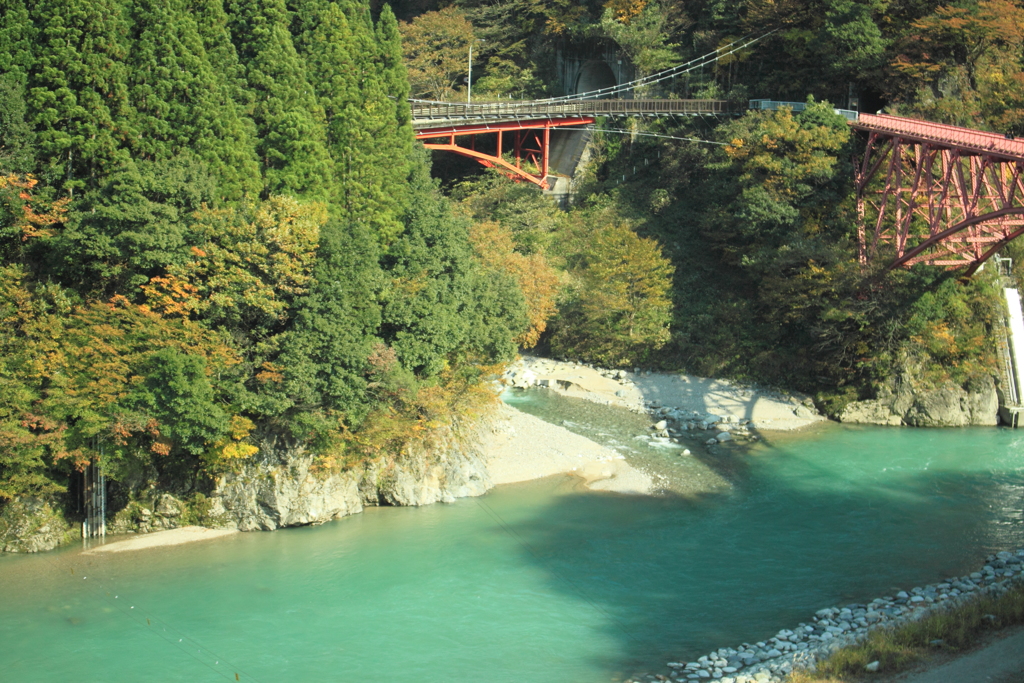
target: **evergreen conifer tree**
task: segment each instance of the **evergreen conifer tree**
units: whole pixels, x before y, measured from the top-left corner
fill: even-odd
[[[291,30],[294,44],[298,52],[304,55],[308,53],[313,41],[313,33],[323,20],[325,11],[334,3],[329,0],[286,0],[288,10],[291,14]]]
[[[0,73],[0,176],[9,173],[28,173],[34,170],[34,135],[26,120],[26,110],[23,95],[23,86],[17,72]]]
[[[133,143],[138,133],[130,128],[133,115],[128,96],[128,70],[126,66],[128,24],[124,4],[118,0],[41,0],[31,4],[30,11],[36,30],[36,52],[27,79],[27,103],[32,123],[37,133],[38,151],[45,175],[54,183],[71,192],[94,185],[117,161],[125,159],[124,146]]]
[[[337,202],[346,214],[368,220],[380,243],[387,246],[402,231],[402,216],[407,205],[404,189],[412,143],[411,125],[406,131],[407,141],[401,142],[396,136],[396,104],[387,91],[388,78],[381,65],[380,50],[367,5],[359,0],[342,0],[324,11],[323,18],[309,47],[307,59],[316,64],[318,95],[332,100],[331,149],[337,163],[338,182]],[[347,62],[337,59],[332,46],[343,40],[348,44]],[[340,79],[345,83],[344,94],[327,85]],[[342,27],[338,14],[345,16],[347,33]]]
[[[415,139],[412,127],[410,106],[408,101],[410,90],[407,72],[403,58],[402,45],[397,20],[389,5],[384,5],[376,29],[381,73],[389,118],[388,125],[381,130],[377,139],[379,148],[389,154],[393,162],[382,166],[384,184],[391,187],[405,187],[411,169],[410,164]],[[404,210],[408,204],[405,196],[399,196],[396,201],[399,210]]]
[[[134,32],[130,60],[132,78],[131,99],[137,111],[139,139],[135,152],[144,158],[167,159],[188,148],[204,160],[219,184],[222,196],[234,200],[247,193],[255,196],[261,190],[254,145],[225,79],[217,75],[207,58],[198,27],[183,0],[134,0],[132,11]]]
[[[326,149],[323,113],[307,80],[305,67],[295,49],[290,32],[288,12],[282,0],[233,0],[230,6],[231,29],[240,60],[246,70],[246,81],[254,96],[251,114],[257,129],[257,150],[264,178],[264,195],[287,194],[315,198],[327,197],[332,181],[332,161]]]
[[[224,8],[224,0],[188,0],[187,12],[194,18],[198,32],[211,67],[222,78],[229,89],[232,97],[247,113],[253,100],[252,94],[248,91],[245,76],[245,70],[239,60],[229,29],[229,18]],[[255,130],[251,120],[247,116],[243,119],[253,135]]]
[[[365,375],[367,360],[377,339],[375,335],[380,325],[380,308],[376,297],[384,280],[379,267],[376,240],[362,223],[333,219],[321,231],[318,260],[309,292],[298,304],[292,331],[287,334],[278,365],[286,369],[282,388],[287,400],[283,404],[291,407],[293,429],[299,432],[296,436],[307,436],[339,427],[336,422],[330,423],[330,415],[342,416],[349,427],[358,424],[369,409]]]
[[[33,58],[32,44],[35,32],[28,10],[23,0],[0,0],[0,16],[4,17],[0,29],[0,74],[11,74],[22,86]]]

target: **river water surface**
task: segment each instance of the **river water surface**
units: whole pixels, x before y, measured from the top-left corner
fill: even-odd
[[[623,446],[631,460],[665,477],[669,493],[659,498],[585,493],[566,477],[498,488],[483,497],[421,508],[378,509],[318,527],[236,535],[185,546],[86,557],[78,547],[36,556],[0,556],[0,681],[152,682],[236,680],[281,683],[406,681],[420,683],[575,683],[617,681],[641,670],[662,671],[666,662],[765,638],[808,618],[821,607],[866,600],[976,569],[989,552],[1024,545],[1024,431],[987,428],[937,430],[852,427],[829,424],[805,433],[775,437],[751,450],[682,456],[672,448],[656,453],[627,443],[632,423],[615,428],[611,415],[566,401],[530,394],[513,399],[521,406]],[[688,473],[709,478],[703,494],[671,480]]]

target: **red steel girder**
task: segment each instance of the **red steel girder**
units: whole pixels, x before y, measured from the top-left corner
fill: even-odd
[[[863,115],[851,126],[869,133],[864,155],[855,166],[861,262],[877,257],[880,244],[889,244],[893,252],[888,269],[922,263],[955,269],[966,267],[968,277],[1005,244],[1024,233],[1024,142],[990,133],[890,116]]]
[[[446,142],[423,142],[426,148],[451,152],[475,159],[485,166],[496,167],[508,176],[528,181],[546,189],[549,166],[550,132],[552,128],[594,124],[595,118],[577,116],[572,118],[530,120],[496,123],[475,123],[416,131],[416,138],[422,140],[446,139]],[[478,151],[476,147],[476,135],[498,134],[495,154]],[[505,132],[512,132],[514,137],[513,151],[515,163],[511,163],[502,156]],[[539,172],[534,174],[522,166],[525,154],[525,160],[536,166]],[[462,146],[457,142],[460,137],[470,137],[470,147]]]

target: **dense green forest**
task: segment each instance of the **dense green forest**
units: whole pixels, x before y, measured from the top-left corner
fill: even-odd
[[[0,255],[0,498],[63,492],[74,470],[99,459],[111,479],[189,492],[252,455],[267,433],[314,445],[328,468],[372,458],[479,399],[471,390],[492,364],[510,360],[527,323],[525,299],[512,278],[473,257],[468,220],[455,215],[431,178],[424,150],[414,145],[406,100],[408,88],[396,18],[386,7],[374,18],[366,5],[355,1],[83,0],[52,2],[3,1],[0,47],[0,190],[2,201]]]
[[[75,472],[98,460],[113,480],[193,493],[254,455],[267,435],[313,446],[327,470],[373,459],[476,407],[491,395],[485,381],[522,346],[614,366],[661,367],[771,382],[815,392],[826,408],[866,395],[900,367],[915,363],[925,381],[967,383],[992,372],[993,280],[985,275],[967,282],[930,267],[878,277],[856,263],[850,161],[855,141],[834,109],[857,97],[863,106],[998,131],[1024,134],[1024,10],[1004,0],[942,4],[934,0],[783,2],[502,0],[408,1],[387,5],[346,0],[0,0],[0,499],[64,494]],[[736,118],[602,123],[570,211],[562,211],[533,188],[493,174],[459,171],[434,180],[429,156],[412,138],[408,97],[462,99],[468,46],[475,44],[474,99],[553,95],[557,51],[616,47],[642,75],[705,53],[738,37],[773,31],[761,42],[708,68],[653,87],[647,96],[810,99],[806,111],[755,112]],[[633,135],[644,131],[708,141],[704,144]]]

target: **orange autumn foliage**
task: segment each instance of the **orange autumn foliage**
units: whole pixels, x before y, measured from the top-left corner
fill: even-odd
[[[56,225],[62,223],[65,219],[70,198],[62,198],[55,201],[44,209],[40,209],[37,200],[31,195],[31,190],[38,185],[38,180],[30,175],[22,176],[11,174],[0,176],[0,191],[10,189],[18,190],[17,195],[20,200],[24,202],[21,207],[21,214],[18,218],[16,226],[20,228],[23,242],[32,238],[53,236]]]
[[[522,346],[528,348],[535,346],[550,320],[557,310],[555,299],[560,285],[560,277],[542,253],[535,253],[527,256],[516,251],[513,236],[510,230],[494,222],[479,222],[470,227],[470,238],[475,254],[485,267],[510,274],[519,286],[527,302],[529,326],[515,341]]]

